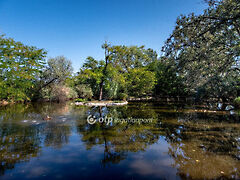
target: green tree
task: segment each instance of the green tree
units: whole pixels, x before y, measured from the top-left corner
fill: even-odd
[[[123,100],[127,98],[126,91],[127,91],[126,84],[126,78],[124,74],[119,72],[119,70],[112,65],[114,64],[110,64],[107,69],[106,76],[105,84],[104,89],[105,96],[106,96],[110,99],[121,99]]]
[[[128,74],[127,75],[127,83],[128,93],[130,96],[139,97],[149,95],[151,95],[154,87],[155,86],[156,78],[154,73],[143,68],[136,68],[131,70],[130,70]]]
[[[197,92],[204,87],[208,87],[208,89],[219,88],[216,92],[220,92],[218,94],[210,92],[211,95],[225,100],[227,98],[221,89],[225,89],[227,87],[223,84],[232,84],[229,87],[239,87],[239,82],[237,80],[239,76],[240,34],[240,2],[237,0],[211,1],[208,1],[209,7],[205,10],[203,14],[199,15],[192,14],[188,16],[180,16],[177,20],[177,24],[171,36],[167,41],[163,48],[164,54],[167,58],[169,65],[173,66],[179,76],[183,77],[183,81],[190,91],[194,93]],[[236,91],[229,91],[230,89],[227,91],[236,96]],[[212,83],[213,79],[222,79],[214,83]],[[234,78],[236,81],[232,81]]]
[[[76,84],[89,84],[93,91],[94,97],[100,100],[104,99],[126,99],[129,91],[131,95],[142,96],[151,94],[155,83],[155,74],[145,68],[153,62],[157,60],[157,53],[151,49],[145,49],[144,46],[137,47],[139,46],[114,46],[110,44],[106,43],[101,47],[105,50],[105,60],[98,61],[91,57],[87,58],[77,77],[78,81]],[[139,93],[134,93],[132,92],[138,89],[140,89]],[[130,83],[135,83],[134,87],[130,87]],[[135,72],[134,69],[138,69]]]
[[[41,72],[45,62],[46,51],[43,49],[39,49],[35,47],[31,46],[26,46],[20,42],[16,42],[13,38],[7,38],[3,36],[0,36],[0,88],[0,100],[4,99],[10,101],[30,101],[34,94],[34,90],[36,87],[36,83],[39,79]]]
[[[91,87],[89,85],[83,84],[79,84],[81,85],[78,85],[75,87],[79,97],[86,99],[91,99],[93,97],[93,93]]]
[[[87,58],[85,61],[85,62],[80,70],[81,71],[77,73],[75,80],[75,85],[76,87],[81,86],[90,86],[92,92],[94,97],[97,98],[99,97],[99,87],[103,74],[102,75],[103,68],[103,64],[92,57],[87,57]],[[78,95],[81,95],[81,91],[77,90],[80,94]]]
[[[41,77],[40,85],[40,89],[41,89],[53,83],[59,83],[64,82],[67,78],[71,77],[73,70],[72,64],[70,60],[63,56],[58,56],[54,58],[50,58],[47,63],[47,65],[44,70]]]
[[[150,95],[155,84],[155,73],[148,71],[146,67],[157,60],[157,53],[151,49],[147,49],[143,46],[137,47],[139,46],[126,46],[120,45],[118,46],[108,46],[108,50],[111,57],[111,65],[109,65],[109,69],[112,68],[112,74],[110,73],[109,77],[111,77],[111,81],[112,89],[115,94],[118,93],[117,97],[121,99],[125,99],[128,95],[135,96],[139,96]],[[138,91],[140,92],[133,92]]]
[[[57,56],[57,57],[49,59],[47,65],[43,70],[43,72],[40,79],[38,87],[36,90],[36,94],[35,99],[43,98],[44,99],[57,101],[61,101],[69,99],[73,99],[77,97],[77,93],[73,90],[73,88],[67,86],[69,82],[69,81],[72,77],[73,68],[70,60],[69,60],[63,56]],[[39,90],[40,92],[40,97],[39,94]]]
[[[157,60],[157,53],[151,49],[145,49],[145,47],[143,46],[137,47],[139,46],[127,46],[121,45],[119,46],[111,46],[111,48],[109,48],[110,53],[111,51],[112,61],[114,66],[119,68],[121,70],[119,71],[127,72],[131,69],[137,68],[141,68],[146,66]]]
[[[102,61],[103,67],[101,81],[99,85],[99,100],[101,101],[103,96],[103,92],[104,84],[106,79],[107,73],[106,75],[108,66],[111,62],[112,57],[111,56],[112,54],[110,45],[106,42],[102,45],[103,50],[104,48],[105,54],[105,61]]]
[[[154,68],[149,68],[154,70],[152,71],[155,72],[156,76],[156,80],[157,80],[154,91],[154,94],[158,96],[180,96],[187,95],[187,93],[184,85],[182,82],[182,77],[178,75],[175,68],[171,66],[166,63],[167,60],[165,58],[161,58],[160,60],[155,63],[154,64]]]

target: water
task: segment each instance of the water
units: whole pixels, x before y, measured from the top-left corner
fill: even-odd
[[[174,106],[164,106],[155,104],[133,103],[123,107],[100,108],[76,107],[70,104],[31,104],[23,105],[19,104],[6,107],[0,107],[0,179],[124,179],[240,179],[240,131],[239,116],[235,113],[201,109],[196,110],[190,107]],[[89,115],[94,116],[97,120],[100,116],[115,119],[151,119],[151,122],[122,122],[101,123],[97,122],[91,126],[86,122]],[[44,120],[49,115],[52,119]]]

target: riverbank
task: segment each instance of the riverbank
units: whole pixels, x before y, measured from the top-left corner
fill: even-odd
[[[235,102],[228,102],[223,104],[221,101],[217,101],[217,98],[213,98],[208,100],[205,100],[200,102],[196,102],[196,100],[192,97],[146,97],[144,98],[130,98],[126,101],[117,100],[113,101],[109,100],[102,101],[94,100],[90,101],[86,101],[83,99],[78,99],[72,100],[74,99],[68,99],[64,101],[51,101],[44,99],[40,99],[35,102],[42,103],[50,102],[55,103],[61,103],[75,101],[75,102],[71,103],[78,106],[123,106],[128,104],[129,103],[148,103],[167,104],[184,105],[182,104],[188,105],[192,105],[197,106],[203,108],[214,110],[224,110],[228,111],[230,110],[239,109]],[[0,101],[0,106],[4,106],[17,103],[31,103],[29,102],[9,102],[5,100],[1,100],[3,101]]]

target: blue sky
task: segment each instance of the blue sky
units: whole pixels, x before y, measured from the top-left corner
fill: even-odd
[[[106,40],[115,45],[144,45],[148,48],[152,48],[157,51],[160,52],[162,46],[171,33],[174,27],[176,19],[180,14],[188,14],[192,12],[198,14],[202,12],[206,7],[202,0],[0,0],[0,33],[4,33],[7,37],[11,37],[26,44],[35,46],[46,49],[49,57],[63,55],[72,60],[75,71],[79,69],[87,56],[92,56],[98,59],[103,59],[104,55],[101,45]]]

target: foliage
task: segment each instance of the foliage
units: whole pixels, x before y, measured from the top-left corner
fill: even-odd
[[[154,68],[154,72],[156,73],[156,77],[157,81],[155,88],[155,95],[159,96],[182,96],[187,95],[187,91],[183,83],[182,82],[182,77],[178,75],[177,76],[176,70],[174,67],[170,66],[167,64],[165,59],[163,58],[160,59],[160,60],[156,62]]]
[[[86,100],[81,98],[77,98],[76,100],[75,98],[75,102],[85,102]]]
[[[93,93],[91,87],[89,85],[81,84],[79,86],[78,84],[75,88],[78,94],[78,98],[79,97],[86,99],[91,99],[93,97]]]
[[[47,99],[53,101],[51,100],[61,101],[64,99],[72,99],[77,97],[77,94],[71,85],[71,81],[73,68],[72,69],[71,61],[66,58],[63,56],[57,56],[57,57],[49,59],[46,66],[43,69],[40,79],[37,83],[38,88],[35,89],[35,93],[34,100],[39,99]],[[63,93],[62,95],[59,93]],[[63,86],[62,88],[60,87]]]
[[[105,43],[103,46],[105,50],[105,61],[98,61],[91,57],[88,57],[80,70],[77,76],[77,81],[75,85],[85,84],[89,84],[93,92],[94,98],[103,97],[106,99],[119,99],[126,100],[128,95],[135,96],[142,96],[151,94],[156,81],[154,72],[148,71],[146,67],[152,63],[152,62],[157,60],[157,56],[156,52],[151,49],[145,49],[144,46],[136,47],[138,46],[113,46],[110,44]]]
[[[234,99],[234,105],[236,108],[240,108],[240,97],[238,97]]]
[[[71,61],[63,56],[49,59],[46,66],[45,61],[46,52],[42,49],[25,45],[10,38],[0,37],[0,100],[17,101],[26,101],[40,98],[59,101],[78,97],[86,99],[93,99],[125,100],[131,96],[135,97],[152,96],[179,96],[194,95],[197,100],[216,98],[224,103],[237,97],[240,96],[240,29],[240,4],[239,0],[206,0],[208,7],[203,13],[199,15],[191,14],[186,16],[182,15],[177,19],[176,26],[173,32],[166,42],[163,48],[163,55],[159,58],[155,50],[141,46],[112,45],[106,42],[101,46],[104,50],[105,54],[104,60],[97,60],[90,56],[87,57],[82,67],[78,73],[74,75]]]
[[[78,85],[83,85],[87,86],[92,89],[91,90],[94,97],[97,98],[99,94],[99,85],[101,81],[102,75],[103,77],[102,70],[103,69],[99,62],[94,59],[95,58],[89,57],[86,59],[86,61],[83,66],[77,74],[75,78],[75,86],[78,87]],[[95,64],[94,66],[92,65]]]
[[[187,88],[194,93],[200,89],[205,91],[207,94],[221,98],[226,100],[226,92],[230,93],[235,97],[237,92],[232,87],[238,88],[239,84],[237,80],[239,76],[240,38],[240,2],[236,0],[212,1],[208,1],[209,5],[208,9],[205,10],[203,14],[199,15],[192,14],[188,16],[180,16],[177,20],[177,24],[171,36],[167,41],[163,49],[164,55],[167,57],[169,65],[173,66],[179,76],[183,77],[183,81]],[[225,90],[228,86],[232,89]]]
[[[109,46],[108,50],[109,50],[111,58],[111,62],[113,63],[113,66],[120,69],[120,71],[124,71],[127,72],[131,69],[144,67],[146,66],[157,59],[157,53],[151,49],[145,49],[145,47],[143,46],[137,47],[139,46],[126,46],[123,45],[119,46]]]
[[[74,99],[78,97],[77,92],[73,89],[62,84],[51,84],[53,85],[44,88],[40,91],[42,99],[52,101],[56,101],[60,102],[65,101],[69,99]]]
[[[127,75],[127,86],[129,95],[132,96],[138,97],[145,96],[151,94],[152,91],[154,87],[155,83],[156,80],[155,75],[153,72],[145,70],[144,68],[137,68],[130,70],[128,74]]]
[[[11,38],[7,38],[3,36],[0,36],[0,88],[0,99],[5,99],[9,101],[27,101],[31,100],[34,91],[33,91],[36,86],[36,81],[38,80],[44,64],[45,62],[46,51],[32,46],[27,46],[21,43],[22,42],[17,42]]]
[[[236,88],[236,84],[239,82],[236,80],[235,76],[231,75],[225,77],[219,76],[215,75],[217,76],[215,76],[208,80],[208,82],[204,84],[200,87],[197,90],[197,100],[206,99],[213,97],[220,98],[224,102],[226,102],[232,99],[236,96],[238,92],[238,88]]]
[[[45,87],[51,84],[52,83],[59,83],[64,82],[67,78],[71,77],[73,70],[71,61],[66,58],[63,56],[58,56],[54,58],[50,58],[47,63],[47,65],[44,70],[41,77],[41,88]]]
[[[125,100],[123,101],[127,100],[128,96],[128,94],[126,93],[118,93],[117,99],[121,100]]]
[[[119,71],[111,64],[110,64],[107,69],[106,72],[105,86],[104,88],[105,96],[107,96],[109,100],[110,99],[117,99],[119,98],[119,94],[126,92],[126,81],[127,81],[123,73],[119,73]]]

